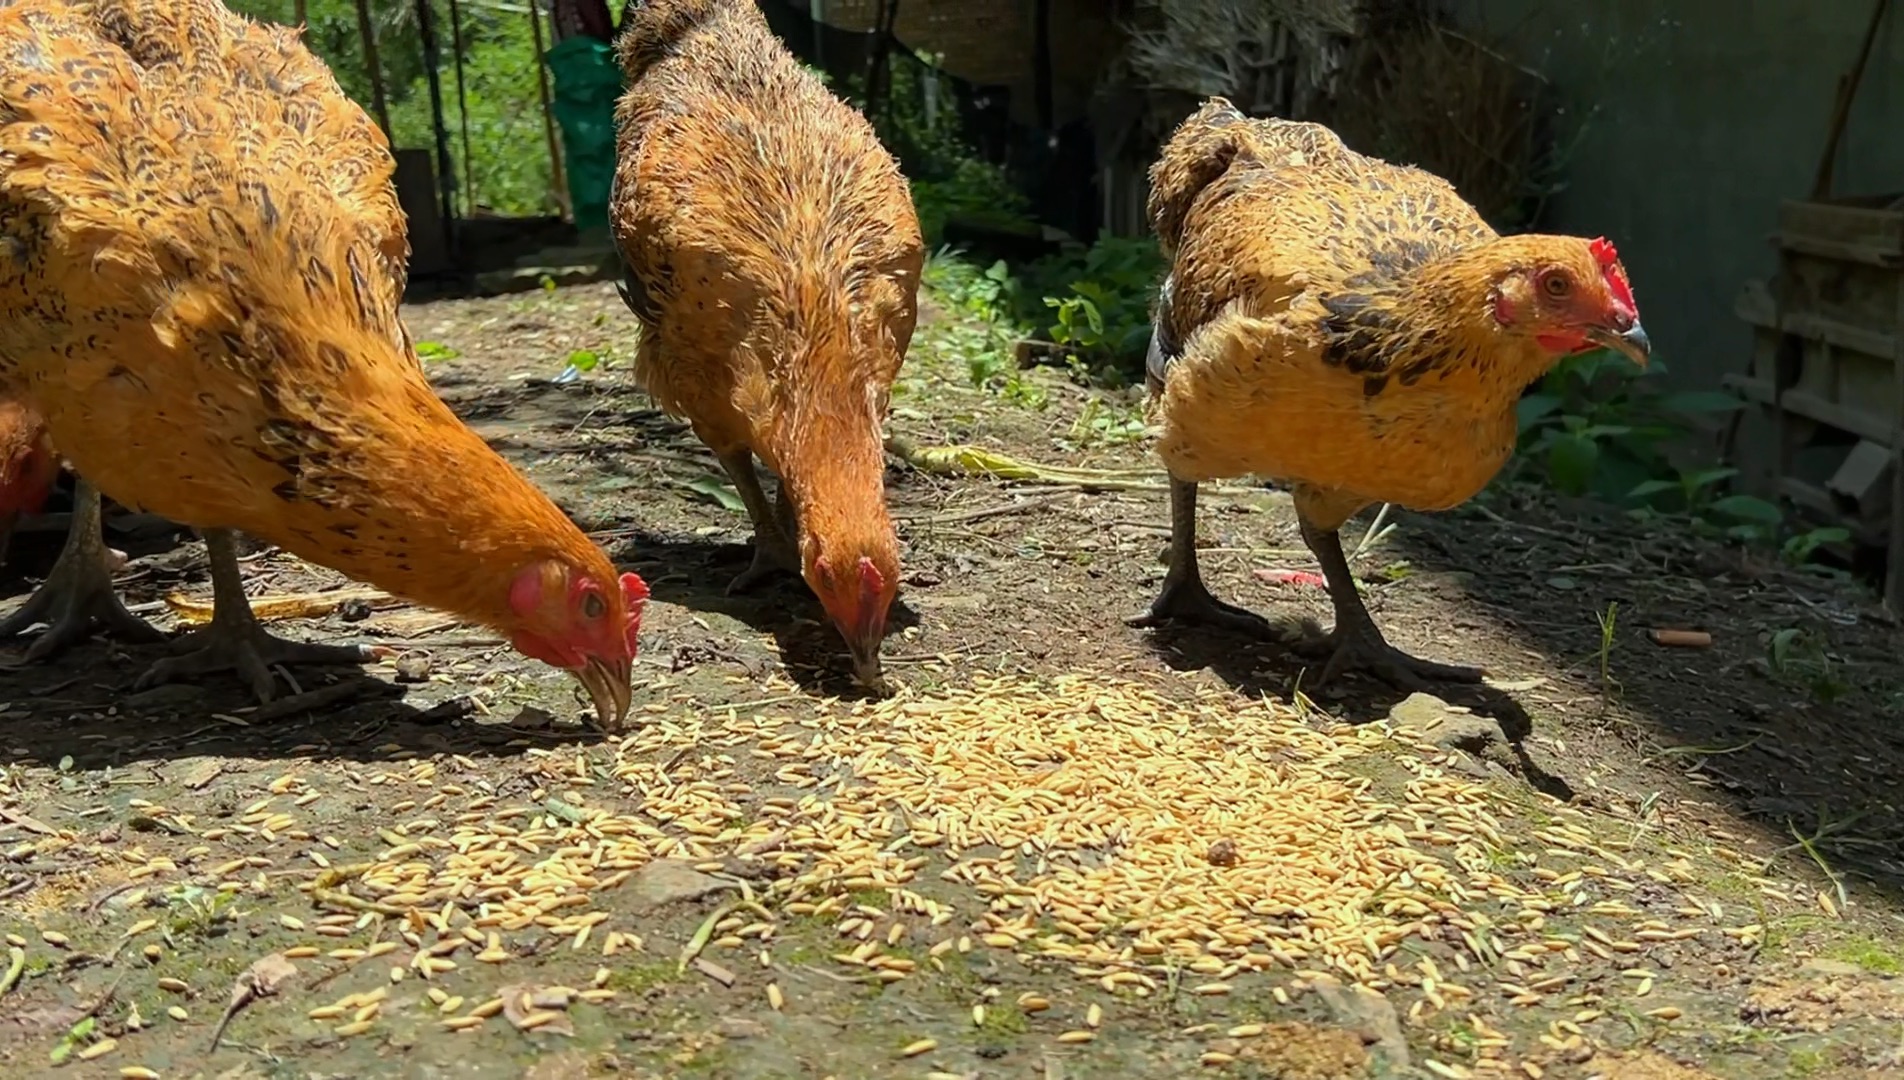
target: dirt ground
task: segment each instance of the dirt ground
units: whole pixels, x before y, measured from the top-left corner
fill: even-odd
[[[610,285],[409,308],[442,394],[653,589],[635,687],[643,724],[620,740],[594,734],[567,679],[438,614],[361,598],[277,627],[300,637],[393,643],[403,655],[362,672],[297,670],[305,708],[260,713],[229,677],[131,694],[130,683],[159,650],[95,641],[40,666],[0,652],[1,1067],[8,1075],[286,1077],[1356,1077],[1904,1077],[1904,834],[1896,631],[1866,590],[1605,512],[1510,489],[1448,516],[1405,515],[1358,559],[1376,619],[1404,649],[1489,666],[1491,686],[1415,699],[1354,678],[1309,697],[1296,655],[1214,634],[1128,629],[1160,581],[1168,515],[1162,490],[888,472],[908,568],[887,651],[897,697],[862,700],[813,599],[794,581],[731,599],[723,588],[747,563],[747,525],[703,448],[630,385],[628,321]],[[969,444],[1045,464],[1148,470],[1132,394],[1087,390],[1046,369],[1027,374],[1045,409],[971,387],[938,322],[922,331],[896,399],[892,431],[919,446]],[[1204,497],[1205,574],[1218,594],[1261,610],[1329,614],[1324,593],[1273,571],[1312,570],[1283,495],[1238,487]],[[108,538],[134,557],[122,580],[130,603],[169,627],[168,593],[208,600],[202,544],[159,523],[121,514]],[[259,597],[344,587],[336,576],[270,551],[246,563]],[[4,592],[21,598],[60,537],[21,536]],[[607,361],[574,382],[551,382],[579,349]],[[1658,629],[1709,631],[1707,649],[1657,645]],[[207,1051],[232,996],[255,996]]]

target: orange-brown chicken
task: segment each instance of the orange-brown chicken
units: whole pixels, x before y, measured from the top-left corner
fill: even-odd
[[[268,635],[252,617],[238,578],[231,529],[241,529],[303,557],[413,600],[503,631],[522,652],[577,675],[607,727],[624,719],[644,586],[624,575],[550,501],[451,413],[429,386],[398,317],[408,246],[387,141],[290,30],[253,25],[211,0],[18,0],[0,8],[0,385],[17,389],[46,419],[54,441],[81,475],[127,506],[144,507],[205,531],[214,571],[215,619],[189,639],[199,651],[157,665],[147,679],[232,667],[268,699],[271,663],[359,661],[364,650],[285,641]],[[99,608],[112,591],[98,548],[96,504],[88,529],[77,512],[67,555],[41,590],[57,626]]]
[[[1481,671],[1418,660],[1388,645],[1362,604],[1339,542],[1338,527],[1372,502],[1443,511],[1469,499],[1492,479],[1514,450],[1516,403],[1523,390],[1562,357],[1597,346],[1616,348],[1643,365],[1650,354],[1625,270],[1607,241],[1543,235],[1500,237],[1441,178],[1352,153],[1326,128],[1312,124],[1250,119],[1219,98],[1210,100],[1171,136],[1153,170],[1148,214],[1172,264],[1159,296],[1147,373],[1161,456],[1171,476],[1173,532],[1169,571],[1161,594],[1140,626],[1175,617],[1261,634],[1271,628],[1260,616],[1213,599],[1201,580],[1194,546],[1197,483],[1254,474],[1291,486],[1303,538],[1320,562],[1336,611],[1333,649],[1321,679],[1354,666],[1410,688],[1429,678],[1476,681]]]
[[[729,589],[744,591],[777,569],[799,570],[846,640],[862,683],[879,683],[879,648],[899,577],[898,543],[886,508],[881,427],[891,387],[913,333],[924,248],[906,182],[864,118],[829,93],[773,36],[753,0],[649,0],[630,9],[618,47],[629,88],[618,107],[620,156],[611,211],[619,248],[629,269],[623,295],[642,324],[636,374],[663,409],[687,419],[728,471],[748,510],[755,533],[755,562]],[[753,464],[756,456],[782,479],[777,507],[764,494]]]
[[[58,475],[60,465],[43,420],[24,404],[18,401],[0,399],[0,563],[4,563],[13,528],[21,516],[38,512]]]

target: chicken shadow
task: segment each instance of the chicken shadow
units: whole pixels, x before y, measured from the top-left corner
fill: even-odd
[[[295,689],[280,685],[278,700],[260,707],[233,676],[222,673],[134,692],[133,683],[148,664],[167,655],[166,645],[132,646],[94,638],[38,663],[21,663],[21,645],[0,650],[0,700],[12,705],[0,718],[0,764],[39,764],[78,772],[208,758],[272,761],[330,759],[372,764],[452,754],[473,758],[509,758],[524,755],[529,748],[598,743],[606,737],[586,721],[579,706],[573,719],[559,720],[536,708],[484,717],[471,697],[459,694],[431,704],[410,700],[414,688],[357,668],[297,666]],[[325,640],[348,641],[351,635],[329,635]]]
[[[1899,809],[1896,777],[1904,756],[1904,730],[1898,724],[1897,631],[1871,599],[1768,557],[1693,536],[1677,525],[1651,525],[1591,504],[1520,491],[1496,506],[1500,513],[1406,514],[1390,543],[1398,556],[1423,569],[1460,568],[1463,607],[1505,629],[1513,639],[1568,671],[1607,701],[1602,727],[1631,749],[1619,773],[1655,768],[1671,760],[1699,785],[1702,799],[1726,802],[1759,827],[1769,845],[1788,853],[1813,843],[1838,873],[1854,873],[1895,895],[1904,894],[1904,812]],[[1789,629],[1823,644],[1809,666],[1798,660],[1783,674],[1770,654],[1773,636]],[[1652,634],[1677,627],[1709,633],[1703,648],[1668,648]],[[1621,786],[1656,785],[1650,776]]]
[[[667,654],[671,666],[677,669],[710,660],[738,665],[750,676],[760,676],[779,665],[804,692],[847,699],[870,696],[854,679],[846,646],[816,598],[798,573],[780,573],[742,594],[728,595],[727,586],[752,560],[751,544],[634,530],[621,532],[609,551],[621,569],[637,571],[649,586],[651,599],[695,613],[720,615],[771,637],[778,656],[750,655],[728,635],[688,619],[672,619],[663,624],[644,622],[643,653]],[[888,636],[919,623],[919,616],[900,595],[889,610],[887,625]]]
[[[1320,676],[1324,661],[1278,641],[1247,638],[1211,628],[1172,623],[1141,631],[1148,647],[1168,666],[1180,673],[1207,669],[1240,694],[1292,702],[1299,689],[1319,705],[1357,724],[1387,716],[1413,693],[1357,672],[1344,672],[1318,691],[1302,690]],[[1534,729],[1531,718],[1519,702],[1504,690],[1489,685],[1431,682],[1421,691],[1472,714],[1476,722],[1444,724],[1425,734],[1438,746],[1462,751],[1479,763],[1495,765],[1543,793],[1566,802],[1576,797],[1572,784],[1534,758],[1525,742]]]

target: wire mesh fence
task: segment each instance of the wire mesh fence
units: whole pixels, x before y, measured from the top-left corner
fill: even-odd
[[[447,155],[451,212],[458,218],[537,217],[567,213],[559,145],[549,132],[542,54],[554,43],[547,0],[427,0],[436,48],[426,50],[417,0],[364,3],[372,25],[374,53],[365,52],[356,0],[227,0],[235,10],[254,18],[293,26],[302,8],[308,45],[331,66],[344,90],[367,109],[381,96],[396,148],[436,152],[438,141],[426,55],[432,51]],[[955,76],[893,36],[870,30],[843,29],[812,18],[805,0],[756,0],[771,27],[795,56],[823,73],[833,89],[865,112],[914,181],[949,181],[962,162],[978,161],[1000,166],[1032,218],[1088,238],[1096,230],[1096,165],[1086,124],[1049,132],[1013,119],[1011,89]]]

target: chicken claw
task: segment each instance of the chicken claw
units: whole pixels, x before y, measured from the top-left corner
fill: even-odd
[[[1335,608],[1336,628],[1322,643],[1332,650],[1319,679],[1309,685],[1318,689],[1346,669],[1367,672],[1405,691],[1425,690],[1429,682],[1480,683],[1486,673],[1480,668],[1448,665],[1416,658],[1390,645],[1375,624],[1359,594],[1341,546],[1338,529],[1322,529],[1301,518],[1301,534],[1321,566]]]
[[[113,566],[103,539],[100,494],[91,484],[81,478],[76,484],[73,510],[67,541],[45,581],[18,611],[0,622],[0,638],[15,637],[41,621],[48,627],[23,655],[26,662],[36,662],[57,653],[86,637],[97,626],[122,639],[134,642],[157,642],[165,635],[129,611],[118,598],[112,582]]]
[[[1276,636],[1269,621],[1261,615],[1216,599],[1206,588],[1198,575],[1193,571],[1189,575],[1167,580],[1162,591],[1145,614],[1127,620],[1127,625],[1137,628],[1153,628],[1172,622],[1203,624],[1245,636],[1267,638]]]
[[[1352,670],[1366,672],[1400,689],[1412,692],[1426,690],[1431,682],[1462,683],[1472,684],[1482,682],[1485,672],[1480,668],[1444,664],[1415,657],[1389,644],[1371,624],[1364,630],[1346,634],[1332,634],[1325,641],[1332,649],[1320,676],[1308,685],[1317,690],[1343,671]]]
[[[206,529],[204,534],[211,566],[214,595],[214,613],[210,624],[179,639],[173,646],[183,654],[153,663],[134,683],[135,692],[182,678],[228,670],[235,671],[262,705],[277,696],[272,665],[358,665],[379,659],[379,651],[362,645],[337,646],[299,642],[271,635],[257,620],[243,591],[233,534],[225,529]]]
[[[1268,638],[1281,636],[1275,627],[1260,614],[1214,599],[1202,581],[1196,553],[1196,515],[1197,484],[1172,478],[1171,482],[1172,538],[1169,556],[1169,566],[1162,590],[1146,614],[1127,620],[1127,625],[1138,628],[1152,628],[1174,621],[1205,624],[1251,637]]]

